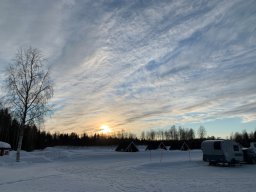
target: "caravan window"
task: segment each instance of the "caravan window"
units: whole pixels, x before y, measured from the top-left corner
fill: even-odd
[[[235,151],[239,151],[239,146],[237,145],[233,145],[234,152]]]
[[[214,141],[214,150],[221,150],[221,142],[220,141],[216,141],[215,143]]]

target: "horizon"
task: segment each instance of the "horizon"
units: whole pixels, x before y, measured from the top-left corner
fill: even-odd
[[[198,1],[194,2],[182,1],[175,2],[165,1],[100,1],[96,2],[92,0],[84,1],[67,0],[59,1],[40,1],[34,2],[30,1],[0,1],[0,8],[0,79],[0,85],[4,83],[4,71],[15,56],[18,48],[29,45],[40,50],[47,59],[44,63],[51,68],[51,77],[54,82],[54,96],[49,103],[54,105],[52,117],[46,117],[44,130],[52,132],[91,134],[105,132],[119,132],[123,130],[140,136],[142,131],[159,130],[165,130],[174,125],[197,130],[201,125],[205,127],[208,136],[225,138],[236,132],[240,133],[245,129],[248,133],[256,130],[256,14],[256,2],[252,0],[244,1],[240,0],[228,1]],[[4,95],[3,89],[0,94]]]

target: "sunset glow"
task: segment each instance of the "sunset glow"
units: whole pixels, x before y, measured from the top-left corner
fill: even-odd
[[[107,125],[101,125],[100,128],[100,132],[104,134],[109,134],[111,131],[110,127]]]

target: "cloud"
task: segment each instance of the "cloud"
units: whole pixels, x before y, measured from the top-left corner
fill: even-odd
[[[211,119],[238,117],[246,121],[256,121],[255,111],[253,107],[255,103],[256,77],[256,52],[255,21],[256,17],[255,2],[249,0],[245,2],[237,0],[235,1],[198,1],[194,2],[180,1],[173,2],[165,1],[48,1],[33,3],[26,1],[19,1],[14,3],[6,1],[1,2],[0,15],[0,42],[3,46],[0,50],[0,62],[6,65],[14,54],[17,47],[24,44],[31,44],[43,50],[48,58],[48,64],[52,66],[52,76],[55,82],[55,95],[52,101],[56,106],[54,115],[46,123],[46,130],[59,131],[95,132],[101,124],[108,123],[117,130],[127,129],[133,131],[139,131],[143,129],[155,127],[163,127],[172,123],[202,122]]]

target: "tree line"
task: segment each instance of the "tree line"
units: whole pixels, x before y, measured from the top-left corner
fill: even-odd
[[[141,134],[141,139],[144,140],[192,140],[196,138],[196,134],[197,134],[198,137],[197,138],[201,139],[206,138],[206,129],[202,126],[199,127],[196,133],[194,129],[190,128],[186,128],[180,127],[182,126],[177,127],[174,125],[172,125],[170,129],[164,130],[160,130],[154,131],[156,130],[151,130],[147,132],[143,131]]]
[[[239,132],[231,133],[230,138],[230,139],[235,141],[241,144],[241,145],[245,147],[249,147],[250,146],[250,142],[255,142],[256,140],[256,129],[253,133],[253,131],[250,133],[249,133],[245,130],[243,130],[240,134]]]
[[[196,133],[193,129],[178,127],[174,125],[169,128],[171,129],[163,130],[152,130],[145,132],[144,130],[141,134],[140,138],[137,138],[135,134],[125,132],[125,131],[118,132],[114,134],[106,136],[107,135],[95,133],[94,135],[89,135],[85,133],[79,136],[77,133],[50,133],[40,129],[34,125],[27,125],[24,130],[24,135],[22,147],[23,150],[30,151],[37,149],[43,149],[47,147],[58,146],[115,146],[123,142],[129,142],[133,141],[139,145],[146,145],[154,141],[163,141],[167,146],[171,146],[172,149],[180,149],[185,140],[191,149],[199,149],[203,140],[208,139],[215,139],[215,137],[206,137],[206,131],[204,127],[200,126]],[[13,118],[7,109],[0,109],[0,140],[11,144],[12,147],[15,151],[17,149],[19,132],[20,130],[20,125],[17,120]],[[249,146],[250,142],[256,141],[256,131],[248,134],[245,130],[241,133],[237,133],[231,134],[230,139],[237,141],[245,147]]]

